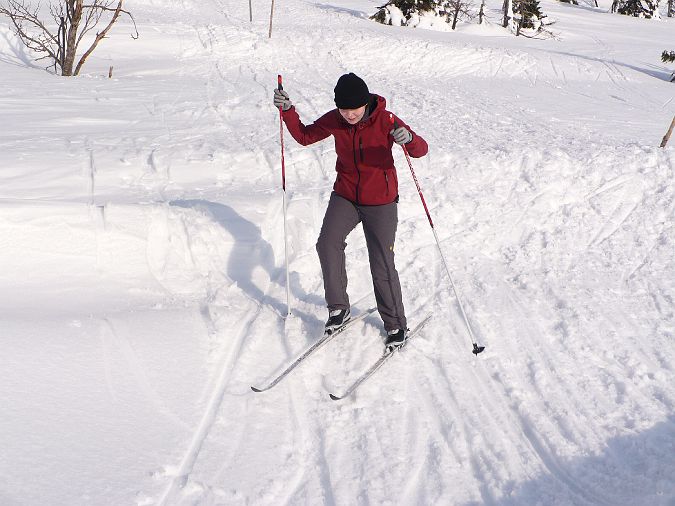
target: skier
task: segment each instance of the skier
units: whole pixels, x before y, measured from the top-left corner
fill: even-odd
[[[402,121],[386,110],[386,102],[383,97],[370,93],[366,83],[353,72],[340,76],[334,89],[336,109],[327,112],[310,125],[303,124],[286,91],[274,89],[274,106],[281,109],[284,123],[294,139],[304,147],[333,135],[337,157],[336,166],[337,175],[316,246],[320,261],[329,316],[325,326],[326,333],[332,333],[350,320],[350,306],[347,290],[347,277],[345,263],[346,236],[361,222],[363,226],[377,306],[387,334],[385,346],[390,349],[403,345],[408,332],[399,279],[394,262],[394,246],[397,224],[398,182],[392,154],[393,143],[406,146],[411,157],[423,157],[429,151],[426,141],[414,132]]]

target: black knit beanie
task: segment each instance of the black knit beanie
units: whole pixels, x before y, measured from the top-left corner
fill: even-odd
[[[366,83],[359,77],[353,73],[349,73],[341,76],[338,80],[337,84],[334,90],[335,94],[335,103],[339,109],[356,109],[367,104],[370,100],[370,94]]]

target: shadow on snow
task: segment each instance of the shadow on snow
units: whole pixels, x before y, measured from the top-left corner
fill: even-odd
[[[619,506],[675,506],[675,414],[645,431],[632,436],[621,436],[610,439],[601,454],[564,460],[551,455],[539,455],[547,469],[547,473],[529,481],[511,484],[508,490],[502,490],[503,496],[499,498],[490,497],[487,487],[483,487],[483,499],[481,503],[497,506],[540,506],[563,505],[586,506],[596,505]],[[464,506],[479,506],[473,502]]]
[[[259,303],[268,305],[281,315],[285,315],[287,310],[285,300],[279,300],[269,295],[253,282],[253,273],[256,268],[261,267],[269,277],[269,281],[285,287],[285,268],[276,266],[274,251],[270,243],[263,239],[260,229],[257,225],[241,216],[231,207],[224,204],[201,200],[178,200],[170,202],[171,206],[194,209],[210,217],[227,231],[234,239],[234,244],[226,265],[226,274],[248,296]],[[309,303],[324,306],[324,300],[317,296],[310,295],[303,291],[298,280],[298,276],[291,272],[291,306],[294,298]],[[305,322],[312,325],[323,324],[313,315],[301,312],[296,308],[292,308],[292,313]]]

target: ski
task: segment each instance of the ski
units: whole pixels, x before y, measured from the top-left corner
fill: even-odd
[[[298,357],[283,371],[268,384],[265,387],[259,388],[251,386],[252,390],[257,393],[267,391],[276,385],[309,356],[328,342],[337,335],[343,332],[356,323],[360,321],[377,310],[377,308],[371,308],[357,316],[350,319],[346,324],[329,334],[324,333],[322,337]]]
[[[378,370],[398,351],[406,345],[408,340],[412,338],[416,334],[427,324],[432,317],[431,313],[410,332],[403,346],[392,350],[386,349],[378,360],[372,364],[372,366],[359,377],[357,379],[345,392],[340,395],[336,395],[332,393],[329,394],[332,400],[340,400],[349,396],[362,384],[368,379]]]

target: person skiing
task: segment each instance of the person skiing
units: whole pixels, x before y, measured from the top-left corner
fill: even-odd
[[[394,261],[394,246],[397,224],[398,182],[392,154],[393,142],[405,146],[410,156],[420,158],[428,152],[428,144],[405,123],[386,109],[386,100],[382,96],[371,94],[365,81],[352,72],[339,77],[334,89],[336,109],[327,112],[310,125],[303,124],[287,92],[282,89],[275,89],[273,103],[281,112],[283,120],[290,134],[300,145],[307,146],[333,135],[337,154],[336,169],[337,174],[316,246],[321,266],[329,315],[325,328],[325,333],[332,333],[350,320],[350,304],[347,292],[347,276],[345,262],[346,237],[361,222],[364,230],[377,307],[387,334],[385,346],[390,349],[404,345],[408,331],[399,278]]]

